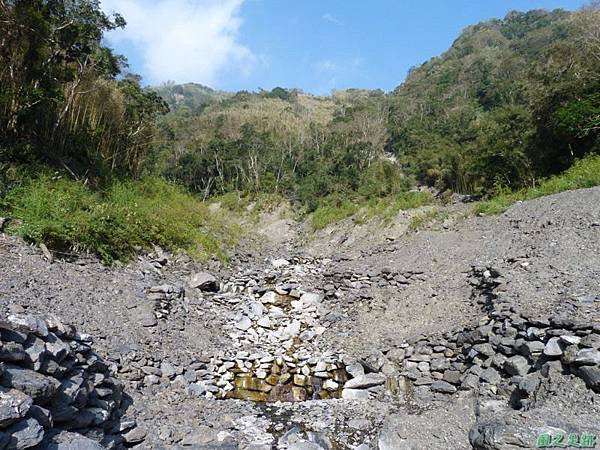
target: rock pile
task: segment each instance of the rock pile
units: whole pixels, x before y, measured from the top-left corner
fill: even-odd
[[[413,270],[399,270],[386,267],[382,268],[371,268],[365,269],[364,273],[358,273],[351,271],[336,270],[326,271],[324,274],[327,284],[324,288],[328,296],[339,296],[343,291],[367,289],[373,286],[382,287],[401,287],[412,283],[426,280],[426,276],[423,271]]]
[[[263,269],[235,273],[220,282],[209,273],[196,273],[187,282],[186,298],[197,298],[189,304],[201,304],[212,309],[214,316],[224,318],[223,329],[227,338],[226,348],[211,355],[200,355],[182,364],[178,361],[156,361],[149,357],[123,366],[120,370],[120,375],[138,387],[161,384],[168,384],[183,387],[191,394],[208,398],[225,399],[230,398],[266,402],[286,401],[294,402],[315,399],[345,398],[358,400],[371,398],[383,392],[385,383],[397,384],[379,372],[383,364],[360,364],[349,356],[327,346],[320,338],[332,324],[331,312],[325,307],[323,290],[305,289],[298,280],[307,277],[321,279],[324,269],[332,261],[313,258],[295,257],[290,260],[276,259]],[[183,298],[183,291],[171,285],[150,287],[148,297],[164,315],[178,307],[178,299]],[[375,276],[397,278],[398,274],[384,271]],[[348,285],[342,289],[356,289],[355,285]]]
[[[168,316],[175,301],[184,297],[184,288],[175,286],[168,284],[158,286],[154,286],[149,289],[147,295],[147,299],[151,302],[153,302],[156,319],[163,319]]]
[[[559,366],[561,370],[582,378],[590,389],[600,392],[600,325],[591,322],[581,323],[559,316],[547,318],[527,317],[514,313],[499,297],[496,292],[503,284],[502,278],[494,269],[474,269],[474,279],[481,293],[487,316],[480,321],[479,326],[437,336],[419,336],[391,351],[386,356],[402,366],[402,374],[413,382],[418,389],[453,395],[458,389],[465,390],[477,389],[480,394],[492,396],[504,392],[511,400],[513,407],[519,409],[528,407],[530,398],[534,395],[540,384],[540,377],[545,376],[552,366]]]
[[[135,430],[135,422],[122,419],[124,397],[120,383],[112,377],[111,370],[92,349],[92,339],[53,317],[43,318],[20,314],[13,314],[0,321],[0,448],[14,449],[39,448],[75,448],[88,449],[115,448],[124,442],[128,444],[127,433]]]
[[[339,356],[328,350],[323,351],[314,342],[315,338],[322,335],[327,327],[320,324],[322,295],[315,292],[306,292],[298,284],[293,282],[277,285],[272,291],[258,283],[248,287],[249,279],[238,279],[229,283],[229,292],[213,296],[212,301],[221,303],[233,309],[229,322],[224,328],[231,340],[234,351],[224,351],[212,358],[203,370],[202,379],[188,388],[195,393],[210,396],[215,393],[218,398],[234,398],[258,401],[301,401],[313,398],[335,398],[341,396],[341,387],[347,378],[343,363]],[[242,283],[246,285],[243,289],[238,288]]]

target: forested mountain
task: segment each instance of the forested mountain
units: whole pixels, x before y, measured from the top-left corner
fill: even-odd
[[[600,14],[597,7],[573,13],[558,10],[551,12],[538,10],[525,13],[511,12],[502,20],[493,20],[468,27],[446,53],[412,70],[406,81],[390,95],[390,119],[391,145],[398,156],[422,182],[465,192],[488,192],[494,185],[513,187],[535,184],[537,178],[564,170],[585,153],[600,151]]]
[[[320,199],[384,196],[406,189],[411,180],[456,192],[487,194],[499,189],[536,185],[538,178],[565,170],[576,158],[599,150],[600,102],[600,13],[597,6],[573,13],[561,10],[551,11],[510,12],[503,20],[493,20],[468,27],[445,53],[411,70],[405,82],[389,94],[352,90],[335,93],[327,97],[315,97],[296,91],[277,88],[270,92],[251,93],[241,92],[196,114],[171,114],[162,125],[169,144],[161,152],[160,167],[165,175],[207,195],[235,190],[254,192],[280,192],[314,208]]]
[[[352,91],[338,92],[329,97],[318,97],[280,88],[269,92],[253,93],[241,92],[222,102],[207,107],[201,114],[190,115],[186,112],[168,115],[162,123],[166,144],[157,160],[161,170],[165,175],[207,195],[235,190],[250,192],[280,192],[304,203],[314,205],[322,197],[359,191],[367,195],[382,195],[400,191],[404,178],[398,166],[383,158],[385,146],[388,140],[386,100],[382,92]]]
[[[178,111],[184,107],[191,113],[199,113],[207,106],[211,104],[219,102],[230,97],[234,94],[221,91],[215,90],[197,83],[175,84],[174,82],[168,82],[152,89],[160,95],[167,103],[173,112]]]

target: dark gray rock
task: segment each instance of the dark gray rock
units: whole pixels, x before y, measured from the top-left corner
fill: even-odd
[[[85,437],[80,434],[64,431],[46,437],[40,445],[40,450],[102,450],[105,448],[97,442],[91,439]]]
[[[455,384],[459,384],[462,375],[460,371],[454,370],[446,370],[443,375],[443,380],[449,383]]]
[[[131,314],[133,315],[133,319],[138,322],[144,327],[155,327],[158,323],[154,312],[148,304],[143,306],[139,306],[132,310]]]
[[[527,356],[532,355],[539,355],[544,351],[545,347],[544,343],[537,341],[525,341],[519,348],[519,352],[523,355]]]
[[[42,359],[46,353],[46,349],[45,342],[41,339],[31,334],[24,345],[27,356],[27,366],[35,371],[39,371],[42,366]]]
[[[44,435],[44,429],[35,419],[31,418],[19,422],[6,429],[5,431],[11,438],[8,448],[17,450],[26,449],[33,447],[40,443],[43,439]]]
[[[124,434],[123,438],[126,443],[130,445],[139,443],[144,441],[146,437],[147,433],[143,428],[137,427]]]
[[[435,392],[437,392],[449,394],[455,393],[457,391],[456,387],[449,383],[445,381],[440,380],[438,381],[434,381],[431,385],[431,390]]]
[[[25,394],[17,390],[13,389],[8,390],[0,387],[0,428],[6,427],[25,417],[33,404],[32,398]]]
[[[480,379],[491,384],[497,385],[501,380],[501,377],[497,370],[496,370],[492,368],[488,368],[484,370],[483,370],[480,375]]]
[[[484,355],[488,357],[492,356],[496,353],[495,352],[491,344],[487,343],[482,343],[484,344],[477,344],[472,347],[472,349],[476,351],[478,353]]]
[[[366,369],[371,372],[379,372],[385,363],[386,359],[382,352],[379,350],[374,350],[369,353],[370,354],[363,359],[363,364]]]
[[[600,367],[594,366],[583,366],[578,369],[578,373],[585,382],[588,387],[596,391],[600,391]]]
[[[593,333],[587,336],[586,336],[581,339],[580,344],[583,347],[598,349],[600,348],[600,335],[598,334]]]
[[[55,424],[60,424],[68,422],[73,420],[79,412],[79,409],[71,405],[67,405],[61,404],[62,405],[52,406],[50,409]]]
[[[33,405],[29,411],[29,416],[35,419],[46,429],[53,428],[54,422],[50,411],[37,405]]]
[[[201,291],[212,292],[217,292],[219,289],[218,280],[212,275],[208,273],[204,272],[200,272],[193,275],[190,279],[189,283],[190,287],[200,289]]]
[[[427,376],[423,376],[419,378],[418,378],[414,381],[414,385],[417,386],[423,386],[430,385],[432,384],[434,380],[431,377]]]
[[[430,363],[430,367],[432,371],[437,371],[441,372],[449,368],[449,363],[447,359],[443,358],[434,358],[436,359],[432,359]]]
[[[473,448],[477,450],[504,450],[524,448],[530,448],[527,437],[523,435],[523,427],[513,426],[501,421],[487,421],[476,423],[471,429],[469,433],[469,440]]]
[[[20,332],[32,333],[43,338],[48,335],[48,328],[46,322],[42,318],[21,314],[10,314],[7,319],[8,324],[7,328]]]
[[[578,351],[573,361],[575,364],[582,365],[600,365],[600,351],[593,349],[588,348]]]
[[[70,346],[65,342],[60,339],[53,333],[49,333],[46,339],[46,350],[52,357],[55,360],[59,363],[63,361],[71,352]]]
[[[22,344],[26,341],[28,336],[27,333],[17,331],[9,329],[0,328],[0,334],[1,339],[4,343],[10,341]],[[2,323],[0,321],[0,326],[1,328]]]
[[[540,384],[540,379],[538,373],[534,374],[531,374],[525,377],[520,381],[518,386],[521,393],[526,396],[531,396],[539,388]]]
[[[507,373],[511,375],[524,376],[529,372],[530,366],[528,360],[524,357],[519,355],[515,355],[507,359],[504,365],[504,368]]]
[[[0,383],[5,386],[14,388],[19,390],[30,396],[35,402],[42,405],[48,402],[55,394],[61,383],[54,378],[43,375],[32,370],[13,365],[6,365],[5,370],[0,379]]]
[[[475,375],[476,374],[469,373],[464,376],[461,382],[461,384],[460,388],[463,390],[469,390],[476,389],[479,385],[479,376]]]
[[[9,362],[19,362],[23,361],[27,359],[27,355],[22,344],[11,341],[6,342],[0,342],[0,361]]]
[[[3,450],[7,448],[10,442],[11,438],[9,435],[4,432],[0,431],[0,450],[1,448]]]
[[[466,344],[472,344],[481,343],[485,341],[485,337],[479,329],[471,331],[467,331],[460,333],[457,339],[457,345],[462,346]]]

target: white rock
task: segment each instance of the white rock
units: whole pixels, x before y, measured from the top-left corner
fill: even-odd
[[[355,363],[348,365],[346,368],[346,370],[351,377],[355,378],[364,375],[364,370],[363,366],[359,363]]]
[[[315,335],[314,331],[310,330],[305,330],[299,336],[302,341],[308,341],[312,340],[315,336]]]
[[[331,379],[327,379],[323,384],[323,388],[329,391],[334,391],[338,389],[339,388],[339,384],[333,380]]]
[[[278,259],[272,260],[271,264],[276,268],[280,268],[285,267],[290,265],[290,262],[282,258]]]
[[[300,298],[300,299],[304,304],[309,305],[315,305],[320,303],[323,299],[323,295],[318,293],[304,293]]]
[[[342,399],[353,400],[368,400],[369,398],[369,392],[365,390],[355,389],[348,389],[344,388],[342,391]]]
[[[286,327],[283,331],[281,337],[282,340],[290,339],[298,335],[300,331],[301,326],[301,322],[297,320],[293,320],[292,323],[287,326]]]
[[[272,291],[267,291],[269,292],[264,293],[260,300],[263,303],[272,304],[276,302],[278,294],[276,292]]]
[[[581,337],[578,336],[562,335],[561,334],[560,339],[561,341],[567,344],[577,345],[578,344],[581,342]]]
[[[315,372],[322,372],[327,370],[326,363],[323,361],[319,361],[316,365],[314,369]]]
[[[247,316],[243,316],[242,319],[237,322],[236,321],[235,327],[240,330],[245,331],[246,331],[251,328],[252,324],[252,321]]]
[[[346,382],[344,387],[350,389],[363,389],[384,384],[386,378],[384,375],[371,373],[371,374],[362,375],[354,378]]]
[[[269,319],[270,318],[265,316],[263,317],[257,321],[257,324],[261,327],[270,329],[272,326],[271,320]]]
[[[264,306],[259,302],[253,302],[249,304],[250,310],[250,312],[256,317],[261,317],[264,313]]]

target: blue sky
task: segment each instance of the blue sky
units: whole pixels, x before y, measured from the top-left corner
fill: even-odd
[[[129,58],[131,70],[142,75],[146,84],[155,84],[169,80],[180,82],[195,82],[230,91],[268,89],[278,86],[299,88],[311,93],[326,94],[333,89],[356,88],[379,88],[389,91],[402,82],[409,68],[445,51],[466,26],[492,18],[503,18],[509,10],[552,9],[559,8],[575,10],[588,2],[580,0],[274,0],[102,0],[104,10],[122,12],[129,24],[126,30],[110,34],[107,38],[109,44]]]

